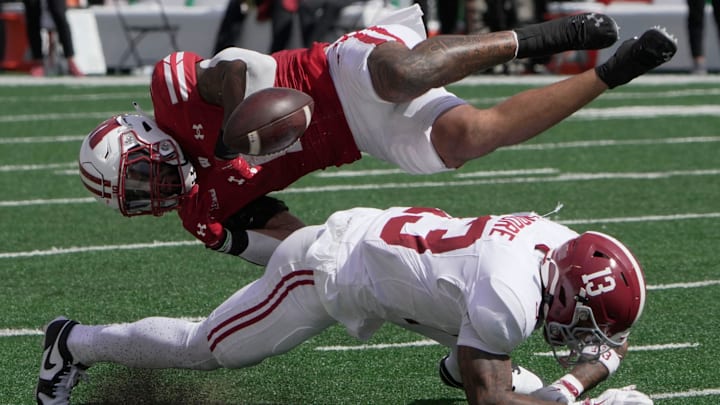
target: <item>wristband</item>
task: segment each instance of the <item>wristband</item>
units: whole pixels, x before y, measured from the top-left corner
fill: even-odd
[[[567,374],[552,384],[557,385],[562,385],[576,398],[582,394],[584,390],[584,388],[582,384],[576,377],[571,374]]]
[[[622,359],[613,348],[608,350],[608,346],[602,344],[599,348],[596,346],[589,346],[584,348],[582,352],[582,356],[588,356],[592,358],[597,357],[597,361],[598,361],[605,366],[609,373],[608,377],[612,375],[616,372],[620,365]],[[601,353],[598,357],[597,353],[599,349]]]

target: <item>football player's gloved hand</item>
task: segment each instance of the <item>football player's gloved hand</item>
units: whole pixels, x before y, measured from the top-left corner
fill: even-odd
[[[240,178],[235,178],[232,176],[227,180],[232,181],[240,181],[243,179],[249,179],[259,172],[261,167],[252,166],[244,159],[239,157],[234,159],[226,161],[222,167],[222,170],[229,171],[233,173],[239,174]]]
[[[558,381],[537,390],[531,393],[531,396],[538,399],[566,404],[572,404],[576,402],[576,397],[565,384],[563,384],[562,380],[558,380]]]
[[[645,394],[635,389],[635,384],[618,389],[608,389],[596,398],[589,398],[574,404],[578,405],[652,405],[653,403],[652,399]]]

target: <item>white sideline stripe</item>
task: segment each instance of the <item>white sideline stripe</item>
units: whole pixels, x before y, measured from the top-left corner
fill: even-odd
[[[698,343],[671,343],[669,344],[646,345],[642,346],[630,346],[628,351],[649,351],[670,350],[683,349],[696,348],[701,345]],[[553,357],[554,355],[552,351],[547,352],[538,352],[534,353],[535,356],[544,357]],[[563,356],[569,354],[569,351],[558,351],[556,355]]]
[[[430,340],[420,340],[418,341],[390,344],[358,345],[319,346],[314,349],[318,351],[342,351],[361,350],[382,349],[393,348],[416,347],[439,345],[436,341]],[[629,351],[654,351],[680,349],[700,347],[699,343],[673,343],[669,344],[665,344],[638,346],[630,346]],[[538,352],[533,355],[545,357],[553,356],[553,352]],[[558,352],[560,356],[564,352]]]
[[[668,105],[666,106],[628,106],[608,108],[584,108],[571,115],[569,119],[598,119],[611,118],[640,119],[665,116],[691,116],[708,115],[715,116],[720,114],[720,106],[716,105],[695,105],[691,106],[683,105]]]
[[[675,116],[696,116],[709,115],[714,116],[720,114],[720,106],[716,105],[667,105],[663,106],[631,106],[600,108],[584,108],[571,115],[569,119],[593,120],[613,118],[634,119],[642,119],[650,117]],[[109,117],[117,114],[117,112],[89,112],[85,113],[62,113],[40,114],[0,115],[0,123],[28,122],[54,120],[59,121],[73,119],[100,119]]]
[[[646,286],[646,290],[660,290],[673,289],[684,288],[682,289],[702,287],[716,285],[720,285],[720,280],[706,280],[704,281],[692,282],[680,283],[676,283],[660,285],[650,285]]]
[[[529,169],[507,170],[489,171],[469,172],[457,174],[453,177],[460,178],[493,177],[498,176],[531,175],[538,174],[556,174],[560,172],[560,170],[556,168],[539,168],[535,169]]]
[[[13,86],[66,85],[78,87],[109,86],[133,86],[150,84],[150,75],[118,76],[88,76],[80,79],[72,77],[63,76],[38,78],[29,76],[9,75],[0,77],[0,85]],[[570,77],[566,75],[528,75],[514,76],[492,75],[472,75],[452,85],[476,85],[480,84],[488,86],[514,84],[548,84],[560,81]],[[664,88],[668,85],[705,83],[714,84],[720,83],[720,75],[689,75],[685,73],[674,74],[670,73],[654,73],[636,78],[629,84],[622,87],[626,89],[641,85],[658,85]]]
[[[94,112],[72,113],[62,113],[38,114],[0,115],[0,123],[28,122],[54,120],[58,121],[72,119],[105,119],[118,114],[118,110],[114,112]]]
[[[0,259],[9,258],[35,257],[77,253],[118,250],[127,250],[170,247],[187,246],[201,244],[195,240],[193,241],[183,241],[167,242],[155,241],[151,243],[145,243],[114,245],[91,246],[81,247],[57,248],[54,247],[47,250],[37,250],[21,252],[10,252],[0,253]]]
[[[406,172],[401,169],[372,169],[368,170],[341,170],[333,172],[325,172],[323,171],[316,174],[313,176],[320,178],[327,178],[350,177],[375,176],[383,175],[398,174],[406,174]]]
[[[562,174],[552,177],[522,177],[494,178],[478,180],[443,181],[423,182],[391,182],[380,184],[375,183],[347,185],[335,185],[290,188],[276,192],[280,194],[295,194],[325,192],[394,189],[427,188],[442,187],[458,187],[497,184],[546,183],[557,182],[617,179],[642,180],[657,179],[679,176],[704,176],[720,174],[720,169],[706,169],[704,170],[681,170],[661,172],[631,172],[609,173],[572,173]],[[0,207],[15,207],[50,204],[85,203],[95,201],[94,198],[68,198],[64,199],[41,199],[13,201],[0,201]],[[714,216],[716,214],[685,214],[689,215],[701,215],[705,218]],[[662,215],[661,220],[668,219]]]
[[[680,137],[644,139],[604,140],[573,141],[563,142],[550,142],[531,144],[524,143],[517,145],[500,148],[496,152],[502,151],[523,150],[546,150],[572,148],[581,148],[605,146],[635,146],[669,144],[703,143],[720,142],[720,136],[698,136],[696,137]],[[82,141],[86,135],[60,135],[58,136],[41,136],[0,138],[0,144],[70,142]],[[371,175],[375,172],[382,174],[404,173],[404,171],[397,169],[378,169],[374,170],[365,170]],[[334,177],[333,173],[318,172],[318,177]],[[357,172],[365,172],[361,170]]]
[[[582,148],[604,146],[637,146],[648,145],[671,144],[700,143],[720,142],[720,136],[703,136],[699,137],[682,137],[651,139],[607,140],[575,141],[531,144],[526,143],[500,148],[494,152],[517,150],[546,150],[572,148]]]
[[[75,162],[71,163],[60,163],[52,164],[18,165],[4,165],[0,166],[0,172],[21,171],[45,170],[52,169],[64,169],[73,167],[77,167],[78,163]]]
[[[633,92],[605,93],[601,95],[599,99],[604,100],[616,100],[639,99],[652,99],[690,97],[700,97],[720,95],[720,89],[714,88],[709,89],[692,89],[669,91],[637,92]],[[492,105],[506,100],[510,96],[502,97],[487,97],[465,98],[468,103],[478,105]]]
[[[681,398],[720,395],[720,387],[715,389],[691,390],[683,392],[675,392],[667,393],[651,394],[649,395],[651,399],[660,399]]]
[[[520,177],[474,180],[446,181],[414,182],[391,182],[380,184],[367,184],[337,185],[291,188],[279,191],[278,193],[287,193],[291,194],[323,192],[392,189],[475,186],[493,184],[510,184],[558,182],[595,180],[622,179],[642,180],[666,178],[677,176],[704,176],[720,174],[720,169],[706,169],[704,170],[681,170],[658,172],[578,173],[561,174],[554,177]]]
[[[83,140],[86,136],[78,135],[59,135],[57,136],[47,136],[25,137],[18,137],[4,138],[0,137],[0,144],[17,144],[40,143],[48,143],[71,142],[79,142]]]
[[[93,197],[89,197],[85,198],[73,198],[51,199],[17,200],[19,201],[0,201],[0,207],[19,207],[39,205],[71,204],[84,203],[90,203],[98,201]]]
[[[321,351],[339,351],[362,350],[366,350],[383,349],[394,348],[417,347],[438,345],[437,341],[429,340],[420,340],[418,341],[389,344],[354,345],[352,346],[320,346],[315,348],[314,350]]]
[[[21,102],[25,103],[42,102],[59,102],[82,101],[113,100],[123,99],[142,98],[146,97],[147,93],[144,94],[139,92],[127,93],[111,93],[106,93],[81,94],[63,95],[54,95],[32,96],[6,96],[0,97],[0,103],[9,102]]]
[[[650,222],[676,220],[700,219],[715,218],[720,217],[720,213],[688,213],[686,214],[660,215],[656,215],[633,217],[627,217],[623,218],[619,217],[615,218],[591,219],[559,220],[557,222],[567,225],[602,223],[617,223],[640,222]]]
[[[450,85],[481,85],[485,86],[500,85],[545,85],[561,81],[570,77],[567,75],[535,75],[513,76],[491,75],[476,75],[470,76]],[[629,84],[622,87],[624,89],[636,87],[639,85],[648,85],[665,87],[669,85],[706,83],[713,84],[720,84],[720,76],[716,75],[702,75],[674,74],[668,73],[666,74],[658,74],[644,75],[635,79]]]

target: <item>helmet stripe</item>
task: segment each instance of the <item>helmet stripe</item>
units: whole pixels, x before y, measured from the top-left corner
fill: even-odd
[[[117,116],[114,116],[100,124],[88,137],[88,141],[91,149],[94,149],[104,138],[109,132],[121,125],[117,121]]]
[[[96,176],[91,174],[84,168],[82,164],[80,164],[79,167],[82,177],[94,183],[102,186],[103,187],[110,187],[111,185],[111,181],[102,179],[102,178]]]
[[[103,191],[96,189],[85,182],[85,179],[83,179],[83,184],[90,193],[99,197],[108,199],[112,197],[112,195]]]

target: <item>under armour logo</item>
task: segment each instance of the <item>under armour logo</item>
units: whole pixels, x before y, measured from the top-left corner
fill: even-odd
[[[203,129],[204,129],[202,124],[193,124],[192,127],[195,132],[195,133],[194,137],[199,140],[201,140],[205,137],[203,133],[202,134]]]
[[[207,225],[200,223],[198,223],[197,228],[197,232],[196,232],[199,236],[204,237],[206,236],[205,230],[207,229]]]
[[[204,157],[198,157],[197,159],[201,167],[206,168],[211,166],[211,164],[208,158]]]
[[[232,175],[227,178],[228,182],[235,183],[239,186],[245,183],[245,179],[241,178],[236,178]]]

